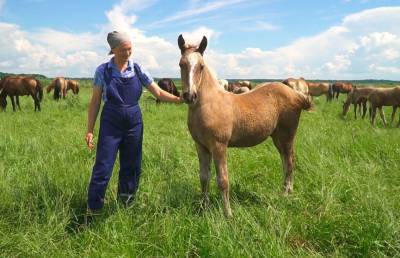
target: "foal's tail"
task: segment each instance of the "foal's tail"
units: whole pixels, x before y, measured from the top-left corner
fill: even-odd
[[[59,83],[56,82],[54,88],[53,97],[56,101],[57,100],[61,98],[61,88],[59,84]]]
[[[310,111],[314,110],[314,106],[311,100],[311,97],[301,93],[298,93],[299,98],[300,108],[303,110]]]

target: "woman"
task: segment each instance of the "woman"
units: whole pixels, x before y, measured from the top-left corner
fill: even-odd
[[[129,60],[132,53],[132,44],[127,34],[115,31],[108,33],[107,40],[111,49],[110,53],[115,55],[110,61],[99,66],[96,70],[92,95],[88,111],[88,126],[85,140],[90,149],[94,148],[93,139],[93,131],[102,98],[105,103],[101,115],[96,157],[96,161],[93,169],[88,191],[88,211],[92,212],[103,207],[106,188],[110,178],[117,153],[119,150],[120,164],[118,194],[119,199],[127,205],[132,201],[138,188],[141,169],[142,149],[143,127],[141,111],[138,104],[142,91],[142,86],[146,87],[157,99],[167,102],[182,103],[181,99],[159,88],[147,71],[140,65]]]

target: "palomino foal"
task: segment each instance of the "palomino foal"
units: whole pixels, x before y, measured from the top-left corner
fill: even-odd
[[[186,45],[181,34],[178,39],[178,44],[182,55],[179,63],[183,90],[183,98],[188,105],[188,127],[192,137],[195,142],[200,165],[200,178],[203,195],[203,204],[207,205],[209,201],[208,196],[209,183],[211,175],[210,164],[213,158],[216,169],[218,186],[222,194],[225,216],[232,217],[229,199],[229,186],[227,164],[227,147],[248,147],[256,145],[264,141],[268,136],[272,136],[273,141],[281,156],[284,173],[284,194],[290,193],[293,189],[293,145],[302,109],[310,109],[311,104],[307,97],[280,83],[264,84],[247,93],[236,95],[221,89],[218,85],[218,81],[210,71],[202,57],[207,45],[207,40],[204,36],[199,46]]]

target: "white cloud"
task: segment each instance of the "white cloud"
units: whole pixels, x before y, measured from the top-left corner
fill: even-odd
[[[368,10],[345,17],[342,23],[314,36],[297,39],[289,45],[268,51],[257,48],[248,48],[239,53],[233,54],[209,53],[211,62],[221,77],[232,78],[283,78],[293,76],[297,77],[301,76],[312,79],[318,78],[333,79],[351,79],[374,78],[400,79],[400,74],[396,67],[400,67],[400,26],[400,7],[387,7]],[[227,60],[236,67],[231,67],[226,65]]]
[[[58,75],[75,76],[87,76],[93,72],[88,73],[88,66],[92,72],[95,67],[93,61],[99,63],[104,59],[101,55],[97,54],[96,49],[100,52],[97,37],[99,36],[87,34],[80,34],[74,35],[45,29],[38,32],[27,32],[23,30],[17,25],[4,23],[0,23],[0,52],[0,56],[2,71],[16,73],[40,73],[52,76]]]
[[[207,27],[199,27],[190,31],[182,32],[187,42],[198,43],[204,34],[209,39],[209,46],[205,53],[206,62],[223,78],[274,78],[297,77],[331,79],[351,79],[374,78],[400,79],[400,15],[400,7],[386,7],[368,10],[349,15],[340,23],[316,35],[297,39],[290,44],[275,49],[247,48],[237,53],[220,52],[213,48],[213,43],[224,34]],[[133,59],[144,65],[154,76],[179,77],[178,65],[180,54],[176,41],[170,42],[160,37],[148,35],[135,25],[138,17],[127,10],[135,10],[148,7],[156,1],[151,1],[142,6],[143,1],[133,0],[124,0],[106,13],[109,22],[94,33],[69,33],[46,28],[35,31],[26,31],[14,24],[0,23],[0,71],[19,73],[40,73],[50,76],[62,75],[69,76],[92,76],[97,65],[109,58],[106,38],[107,32],[114,30],[125,31],[132,37],[134,49]],[[221,5],[223,1],[212,2]],[[232,4],[240,1],[228,1]]]

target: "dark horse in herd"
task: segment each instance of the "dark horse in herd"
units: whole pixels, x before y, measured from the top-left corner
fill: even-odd
[[[168,78],[163,78],[158,81],[158,86],[162,89],[178,97],[180,97],[180,94],[175,85],[173,81],[174,80],[172,80]],[[158,98],[156,101],[157,105],[158,104],[161,102]]]
[[[311,103],[308,97],[278,82],[274,83],[264,83],[249,92],[241,94],[233,94],[223,89],[203,59],[203,54],[207,45],[207,38],[204,36],[199,46],[187,45],[181,34],[178,39],[178,44],[181,51],[181,58],[179,63],[181,74],[183,100],[188,104],[188,127],[196,146],[200,167],[200,179],[203,196],[203,204],[207,205],[209,201],[208,196],[209,183],[211,176],[210,166],[213,158],[216,168],[218,186],[222,194],[224,206],[224,214],[228,217],[232,216],[229,198],[229,186],[227,160],[227,147],[250,147],[260,143],[270,136],[281,157],[284,175],[283,188],[285,195],[293,191],[293,182],[294,142],[302,110],[307,110],[311,108]]]
[[[338,99],[340,93],[344,93],[348,94],[352,91],[353,87],[354,86],[350,83],[346,82],[336,82],[332,84],[333,97],[334,99],[336,94],[336,99]]]
[[[6,99],[8,95],[11,99],[13,110],[16,111],[14,97],[16,97],[17,105],[20,110],[19,100],[18,96],[31,95],[34,101],[35,111],[41,111],[40,104],[43,97],[43,90],[40,81],[32,77],[18,76],[8,76],[3,78],[0,82],[0,89],[2,89],[0,96],[0,106],[4,111],[7,105],[7,101]]]

